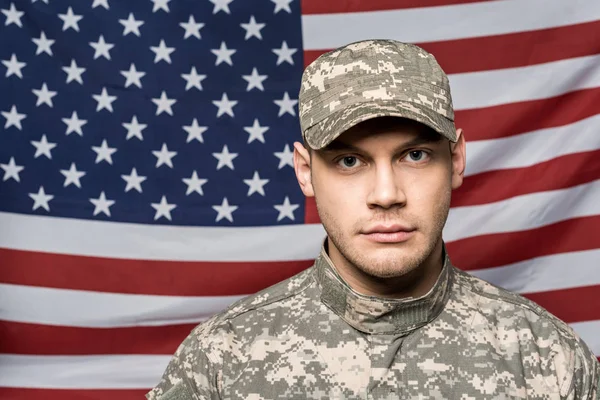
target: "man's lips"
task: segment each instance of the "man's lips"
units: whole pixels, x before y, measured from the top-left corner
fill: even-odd
[[[365,236],[369,240],[380,243],[399,243],[408,240],[413,235],[416,230],[415,228],[405,226],[398,224],[394,224],[390,225],[376,225],[362,231],[361,234]]]

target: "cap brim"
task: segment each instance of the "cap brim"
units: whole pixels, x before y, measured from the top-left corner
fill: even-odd
[[[416,104],[402,101],[377,101],[356,103],[335,112],[311,127],[304,132],[304,139],[312,149],[319,150],[327,146],[347,130],[364,121],[375,118],[389,116],[407,118],[424,124],[453,142],[457,141],[455,126],[453,121],[434,111]]]

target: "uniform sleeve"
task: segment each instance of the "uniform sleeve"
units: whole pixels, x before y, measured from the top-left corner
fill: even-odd
[[[588,348],[584,346],[583,351],[579,351],[575,360],[574,371],[570,392],[566,399],[581,400],[600,400],[600,364],[595,356]]]

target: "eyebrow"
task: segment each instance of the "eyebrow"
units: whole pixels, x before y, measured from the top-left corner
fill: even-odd
[[[411,140],[403,143],[396,147],[396,151],[406,148],[414,147],[422,145],[427,144],[437,143],[442,140],[442,136],[436,133],[435,135],[420,135]],[[361,152],[365,150],[338,139],[333,142],[321,150],[326,153],[341,152],[347,151],[350,152]]]

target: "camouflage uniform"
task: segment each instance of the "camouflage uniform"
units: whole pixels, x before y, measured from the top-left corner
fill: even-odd
[[[396,300],[362,295],[354,291],[338,274],[324,247],[313,266],[300,274],[238,302],[194,329],[176,351],[161,381],[146,397],[153,400],[245,399],[466,399],[600,399],[600,365],[590,350],[569,326],[529,300],[494,286],[454,267],[444,249],[443,268],[433,288],[423,297]],[[427,125],[452,141],[456,141],[449,81],[433,56],[416,46],[388,40],[369,40],[351,44],[323,55],[304,70],[299,99],[300,121],[305,142],[315,150],[325,147],[351,126],[367,119],[382,116],[395,116],[413,119]]]

